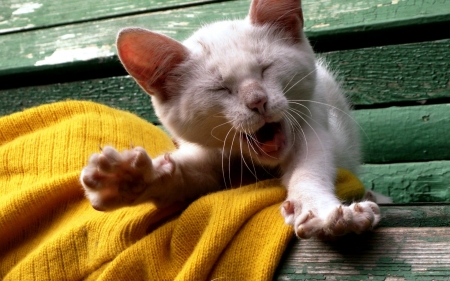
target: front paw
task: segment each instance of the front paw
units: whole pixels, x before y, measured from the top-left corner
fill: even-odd
[[[106,146],[101,152],[92,155],[87,166],[82,171],[80,179],[86,195],[95,209],[103,211],[112,210],[125,206],[133,204],[154,181],[165,174],[169,174],[173,171],[174,167],[173,163],[168,156],[158,158],[158,161],[152,161],[143,148],[137,147],[130,150],[126,150],[120,153],[112,147]]]
[[[294,200],[286,200],[283,204],[281,208],[282,215],[284,216],[286,223],[294,226],[294,231],[299,238],[307,239],[315,236],[324,239],[332,239],[333,237],[340,236],[353,232],[358,234],[373,229],[379,222],[381,217],[379,208],[377,204],[369,201],[354,203],[349,206],[339,205],[325,211],[315,207],[302,206],[301,202]]]

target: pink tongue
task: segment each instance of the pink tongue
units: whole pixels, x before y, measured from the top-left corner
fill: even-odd
[[[265,142],[260,145],[260,148],[263,152],[268,153],[275,152],[279,150],[285,139],[284,135],[283,135],[279,132],[277,132],[272,140],[268,141]]]

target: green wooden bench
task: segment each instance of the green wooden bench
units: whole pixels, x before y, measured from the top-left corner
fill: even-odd
[[[354,116],[363,129],[364,163],[360,176],[366,187],[393,197],[395,204],[382,206],[383,219],[379,228],[374,232],[359,236],[349,235],[338,242],[326,243],[314,240],[302,241],[294,240],[279,265],[275,278],[281,280],[450,280],[450,0],[321,0],[303,0],[303,7],[307,34],[316,50],[329,61],[331,68],[338,71],[355,107]],[[125,73],[118,60],[114,44],[117,31],[125,26],[139,26],[158,31],[182,41],[203,23],[228,18],[243,18],[247,13],[250,1],[191,0],[79,1],[42,0],[38,3],[13,0],[3,0],[0,4],[0,115],[6,115],[40,104],[69,99],[91,100],[133,112],[158,125],[148,97]]]

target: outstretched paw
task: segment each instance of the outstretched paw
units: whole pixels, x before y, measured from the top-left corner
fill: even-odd
[[[157,179],[167,174],[171,174],[174,169],[174,165],[170,158],[169,154],[158,158],[153,162],[144,149],[140,147],[133,148],[120,153],[112,147],[107,146],[103,148],[101,153],[97,153],[92,155],[87,166],[82,171],[80,179],[87,197],[95,209],[103,211],[116,209],[134,203],[151,184]]]
[[[349,206],[339,205],[326,211],[321,210],[317,208],[303,208],[302,204],[293,200],[287,200],[282,204],[281,211],[287,224],[293,225],[296,235],[300,238],[307,239],[315,236],[322,239],[329,239],[337,236],[341,236],[351,232],[358,234],[373,229],[379,222],[381,217],[379,208],[377,204],[369,201],[354,203]]]

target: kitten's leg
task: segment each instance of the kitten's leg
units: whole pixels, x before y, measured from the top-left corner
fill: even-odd
[[[293,225],[296,235],[301,238],[309,238],[313,236],[324,237],[340,236],[350,232],[360,233],[371,229],[377,225],[380,219],[380,212],[377,204],[367,201],[344,206],[335,195],[334,188],[335,170],[332,151],[326,141],[332,139],[327,136],[328,132],[319,128],[314,128],[321,142],[311,137],[307,139],[308,147],[300,149],[301,153],[293,158],[285,169],[283,180],[288,189],[288,197],[281,207],[281,211],[287,224]],[[314,134],[305,134],[309,136],[314,136]]]
[[[153,160],[149,157],[143,148],[137,147],[120,153],[111,147],[105,147],[101,153],[92,155],[87,166],[83,169],[80,179],[87,197],[96,210],[113,210],[121,207],[140,203],[148,200],[159,206],[164,206],[175,202],[193,199],[203,194],[221,188],[218,183],[217,158],[214,153],[201,147],[184,144],[176,151],[170,154],[162,155]]]

